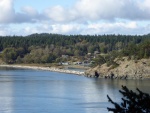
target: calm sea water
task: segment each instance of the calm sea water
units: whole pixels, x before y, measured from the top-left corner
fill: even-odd
[[[127,85],[131,89],[135,90],[136,86],[140,89],[145,92],[150,93],[150,80],[112,80],[98,79],[88,78],[81,76],[53,72],[45,71],[26,70],[0,69],[0,113],[108,113],[107,108],[108,107],[112,106],[108,101],[106,96],[108,93],[110,97],[117,102],[120,102],[120,98],[123,96],[117,91],[121,89],[121,85]]]

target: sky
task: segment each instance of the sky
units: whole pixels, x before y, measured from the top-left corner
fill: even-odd
[[[17,35],[26,36],[35,33],[53,33],[69,35],[74,35],[78,34],[85,35],[97,35],[110,34],[137,35],[141,35],[150,33],[150,0],[0,0],[0,36]]]

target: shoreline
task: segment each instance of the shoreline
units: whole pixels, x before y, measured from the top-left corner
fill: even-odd
[[[79,75],[83,75],[84,77],[85,73],[86,72],[82,72],[73,70],[61,69],[53,67],[49,67],[35,66],[29,66],[15,65],[0,65],[0,67],[13,68],[26,69],[40,70],[47,71],[56,72],[63,73],[72,74]]]
[[[100,66],[97,66],[86,71],[85,74],[85,75],[89,77],[93,77],[97,74],[95,74],[96,71],[98,75],[96,76],[102,77],[107,79],[111,78],[109,79],[150,79],[150,59],[146,59],[134,60],[128,60],[128,57],[124,57],[121,59],[116,59],[116,64],[117,62],[118,66],[114,68],[111,67],[113,66],[107,66],[107,63],[104,64]]]

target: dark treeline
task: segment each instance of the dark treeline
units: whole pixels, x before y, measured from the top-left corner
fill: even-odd
[[[69,35],[71,36],[66,35],[50,34],[42,33],[44,34],[34,34],[27,36],[10,36],[0,37],[0,50],[2,50],[5,48],[9,47],[13,47],[17,48],[19,47],[40,46],[45,46],[53,44],[57,46],[60,46],[75,45],[79,43],[90,43],[90,45],[99,46],[99,43],[103,43],[106,45],[108,45],[108,51],[110,51],[123,48],[128,45],[129,41],[131,43],[137,44],[140,43],[146,39],[149,39],[150,37],[149,35],[139,36],[121,35],[93,35],[95,36],[87,35]],[[121,47],[116,47],[119,46]],[[120,46],[119,44],[120,42]],[[117,44],[119,45],[116,45]]]
[[[21,62],[21,60],[26,63],[46,63],[46,62],[50,63],[56,61],[60,61],[59,57],[63,55],[76,56],[84,56],[84,57],[89,53],[94,54],[95,51],[98,51],[100,53],[107,54],[114,51],[122,51],[124,55],[127,55],[132,56],[133,54],[137,54],[138,50],[138,49],[142,48],[140,55],[142,55],[141,58],[145,56],[149,56],[148,51],[149,53],[149,45],[150,35],[137,36],[125,35],[93,35],[95,36],[87,35],[68,35],[50,34],[45,33],[41,34],[34,34],[27,36],[1,36],[0,39],[0,51],[4,51],[2,56],[4,61],[9,62],[17,62],[15,61]],[[7,60],[7,59],[11,59],[12,60]]]

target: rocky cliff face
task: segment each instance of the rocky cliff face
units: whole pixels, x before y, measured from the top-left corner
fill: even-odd
[[[125,57],[120,60],[116,59],[115,62],[119,64],[119,66],[113,69],[112,70],[112,66],[109,67],[105,64],[104,64],[100,66],[98,66],[94,68],[92,68],[86,71],[85,73],[87,77],[95,77],[95,73],[96,71],[99,75],[99,78],[111,78],[128,79],[137,79],[150,78],[150,59],[146,59],[136,60],[137,61],[133,60],[129,60]]]

